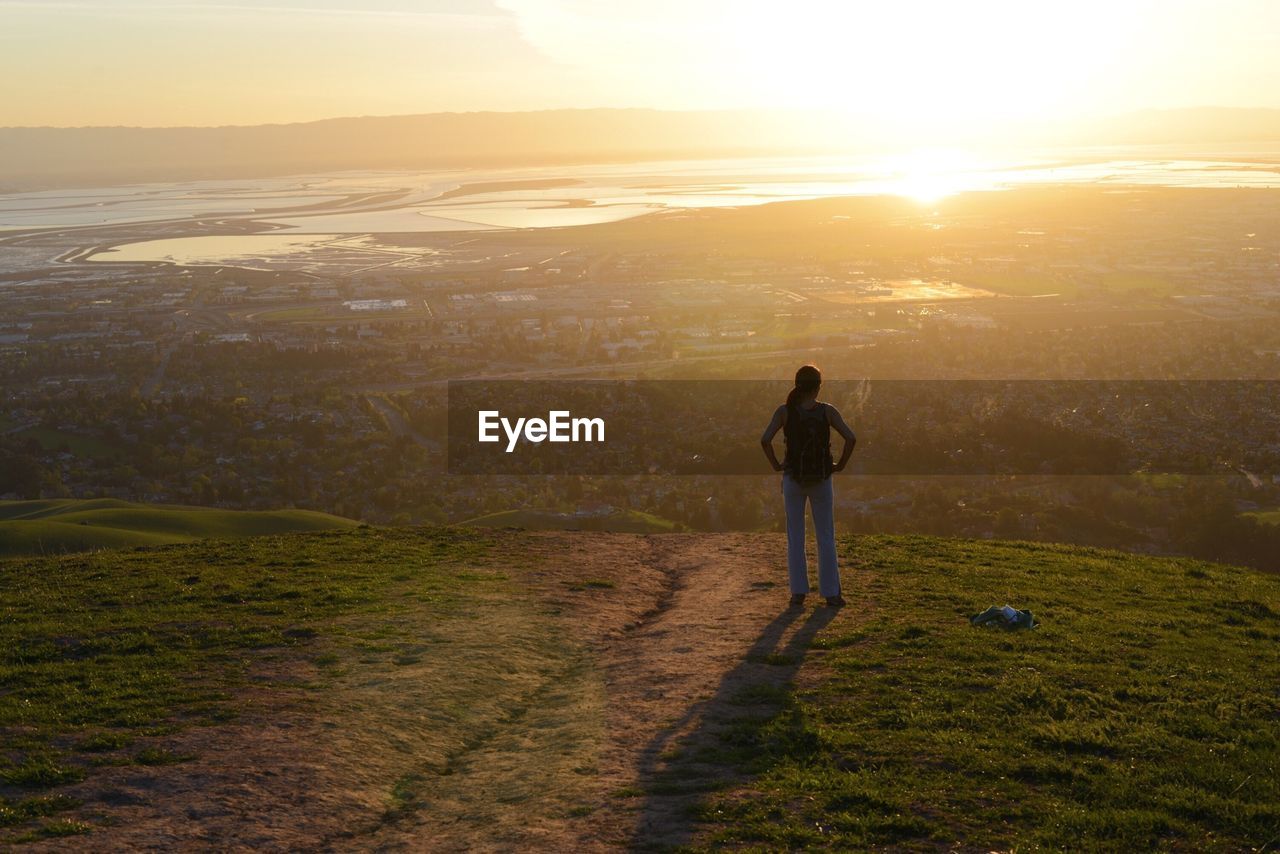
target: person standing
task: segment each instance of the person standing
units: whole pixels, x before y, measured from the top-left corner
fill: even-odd
[[[834,533],[833,489],[831,475],[844,469],[854,449],[856,437],[835,407],[817,399],[821,383],[821,373],[815,365],[804,365],[796,372],[794,385],[785,403],[777,408],[761,439],[764,452],[774,470],[782,472],[782,490],[786,517],[788,573],[792,607],[801,605],[810,589],[805,551],[805,503],[811,508],[817,543],[819,591],[829,606],[840,607],[847,603],[842,597]],[[830,436],[832,428],[844,438],[844,446],[838,462],[832,459]],[[778,461],[772,442],[780,428],[784,432],[785,450],[783,461]]]

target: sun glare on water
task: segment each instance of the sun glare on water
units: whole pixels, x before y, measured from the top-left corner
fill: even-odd
[[[872,180],[878,193],[904,197],[927,205],[964,191],[992,188],[986,175],[991,166],[966,152],[947,149],[918,149],[899,155],[889,156],[877,161],[875,168],[876,178]]]

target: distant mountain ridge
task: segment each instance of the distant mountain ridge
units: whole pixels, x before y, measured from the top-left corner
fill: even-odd
[[[249,126],[154,128],[119,127],[47,128],[0,128],[0,187],[12,190],[111,183],[253,177],[341,170],[453,168],[526,166],[561,163],[760,154],[819,147],[792,128],[770,123],[763,114],[741,111],[681,113],[650,110],[601,109],[505,113],[485,112],[329,119],[305,123]]]
[[[523,112],[473,112],[328,119],[303,123],[248,126],[150,128],[128,127],[0,127],[0,192],[141,182],[235,178],[364,169],[438,169],[529,166],[574,163],[885,150],[901,144],[919,144],[920,134],[896,137],[893,128],[823,112],[710,111],[684,112],[643,109],[585,109]],[[1280,141],[1280,109],[1197,108],[1141,111],[1083,123],[1049,123],[1010,132],[1032,145],[1085,145]],[[928,136],[930,144],[949,144],[952,140],[944,133]]]

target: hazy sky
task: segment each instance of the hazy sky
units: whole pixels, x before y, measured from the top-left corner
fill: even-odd
[[[682,109],[726,107],[821,107],[905,123],[924,116],[956,121],[1105,114],[1139,108],[1212,105],[1280,107],[1280,0],[895,0],[891,2],[791,0],[274,0],[260,3],[217,0],[0,0],[0,125],[104,125],[241,124],[456,110],[521,110],[563,107],[630,106]]]

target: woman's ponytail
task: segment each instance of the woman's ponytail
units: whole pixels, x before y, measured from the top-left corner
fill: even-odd
[[[795,408],[800,391],[798,386],[792,388],[788,394],[786,400],[786,406],[789,411]]]

